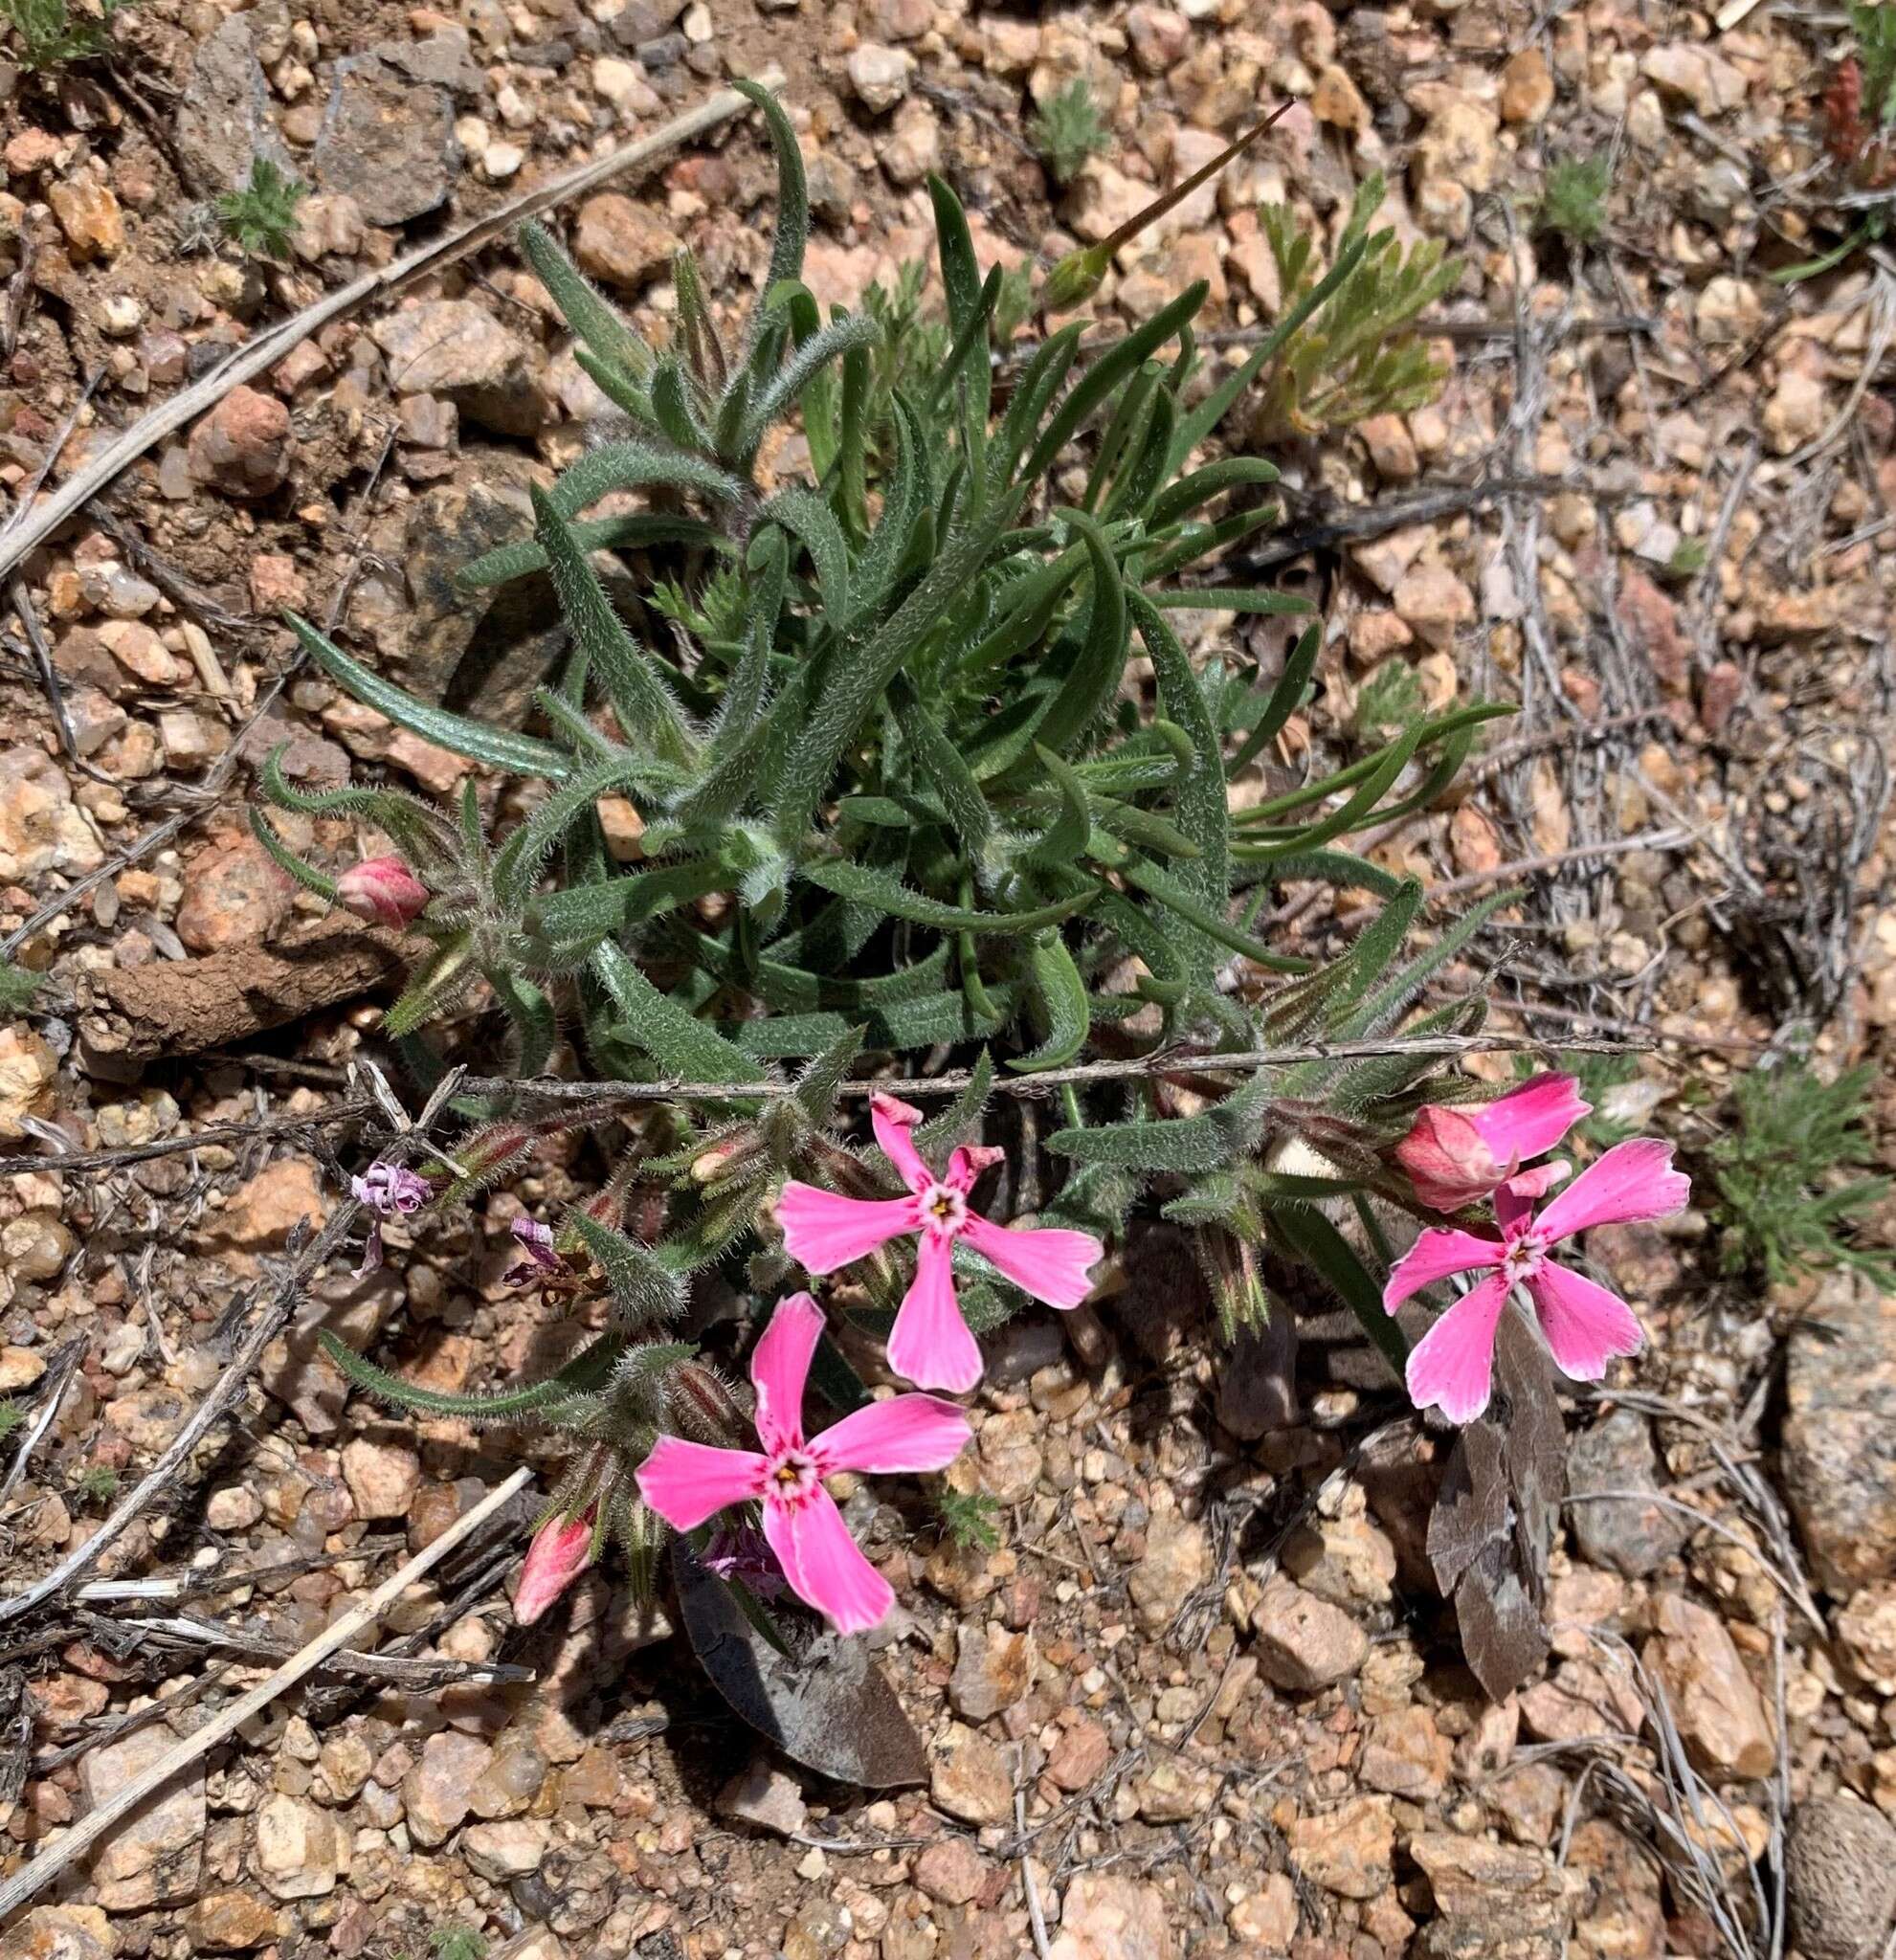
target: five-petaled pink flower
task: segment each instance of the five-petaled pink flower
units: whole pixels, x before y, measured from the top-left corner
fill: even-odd
[[[889,1200],[859,1200],[795,1181],[788,1182],[776,1206],[786,1248],[811,1274],[825,1275],[863,1258],[896,1236],[920,1235],[915,1276],[897,1316],[886,1348],[890,1368],[920,1387],[962,1392],[974,1388],[981,1375],[980,1348],[962,1316],[952,1281],[951,1246],[961,1238],[1022,1291],[1055,1308],[1076,1307],[1090,1291],[1089,1269],[1104,1254],[1100,1241],[1085,1233],[1061,1229],[1009,1230],[972,1212],[967,1198],[980,1173],[1004,1153],[991,1147],[959,1147],[939,1179],[926,1168],[908,1134],[922,1113],[892,1097],[880,1093],[872,1099],[872,1123],[877,1142],[907,1184],[910,1195]]]
[[[1485,1105],[1474,1108],[1425,1104],[1394,1151],[1422,1204],[1440,1212],[1456,1212],[1488,1194],[1514,1176],[1524,1162],[1555,1147],[1573,1124],[1590,1113],[1592,1106],[1579,1096],[1577,1080],[1570,1075],[1543,1073]]]
[[[806,1292],[781,1302],[751,1357],[751,1377],[756,1390],[755,1425],[762,1451],[724,1448],[662,1435],[636,1475],[645,1503],[682,1532],[732,1506],[760,1503],[764,1534],[792,1592],[848,1635],[879,1625],[894,1600],[889,1584],[857,1547],[822,1479],[844,1469],[878,1474],[941,1470],[960,1453],[971,1431],[960,1408],[933,1395],[907,1393],[859,1409],[810,1439],[803,1433],[801,1406],[810,1363],[824,1325],[822,1311]]]
[[[1490,1396],[1493,1353],[1500,1319],[1516,1282],[1525,1286],[1552,1357],[1564,1374],[1575,1380],[1599,1381],[1611,1358],[1635,1354],[1642,1345],[1642,1329],[1627,1304],[1602,1286],[1552,1261],[1548,1255],[1555,1243],[1596,1226],[1664,1217],[1683,1210],[1690,1193],[1689,1179],[1672,1169],[1672,1146],[1657,1139],[1623,1142],[1607,1151],[1536,1214],[1530,1205],[1559,1174],[1561,1167],[1546,1167],[1505,1183],[1494,1193],[1499,1240],[1458,1230],[1427,1229],[1391,1273],[1382,1303],[1391,1314],[1418,1290],[1455,1274],[1479,1269],[1488,1273],[1443,1314],[1409,1355],[1408,1390],[1416,1407],[1439,1406],[1449,1420],[1466,1424],[1482,1414]]]
[[[429,902],[429,892],[399,856],[385,856],[359,862],[336,880],[337,902],[360,918],[398,931],[414,922]]]
[[[595,1535],[594,1505],[571,1517],[555,1514],[539,1528],[526,1554],[514,1602],[514,1616],[518,1625],[528,1626],[540,1618],[591,1562]]]

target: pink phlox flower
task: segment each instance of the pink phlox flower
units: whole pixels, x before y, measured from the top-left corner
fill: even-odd
[[[434,1192],[429,1181],[409,1168],[383,1160],[374,1160],[362,1174],[350,1177],[350,1192],[355,1200],[372,1214],[357,1276],[377,1270],[383,1262],[382,1219],[391,1215],[412,1215],[429,1202]]]
[[[399,857],[388,856],[360,861],[336,880],[336,899],[346,909],[368,921],[398,931],[413,922],[429,902],[429,891]]]
[[[785,1588],[785,1574],[762,1531],[747,1526],[721,1529],[714,1534],[700,1562],[706,1570],[723,1579],[740,1581],[753,1593],[766,1600],[775,1599]]]
[[[503,1275],[503,1283],[512,1286],[526,1285],[544,1274],[565,1272],[566,1262],[554,1249],[554,1234],[549,1226],[519,1214],[510,1222],[510,1233],[522,1249],[524,1257]]]
[[[1469,1108],[1425,1104],[1394,1152],[1422,1203],[1437,1211],[1455,1212],[1489,1194],[1519,1172],[1522,1164],[1557,1147],[1573,1124],[1592,1112],[1573,1076],[1548,1073],[1536,1077],[1483,1106]]]
[[[860,1200],[794,1181],[786,1184],[776,1208],[788,1253],[813,1274],[823,1275],[860,1259],[895,1237],[919,1235],[915,1276],[898,1313],[887,1346],[889,1366],[918,1386],[965,1393],[981,1379],[981,1351],[961,1312],[953,1282],[950,1248],[960,1238],[1022,1291],[1055,1308],[1071,1309],[1090,1291],[1089,1271],[1104,1254],[1100,1241],[1086,1233],[1061,1229],[1010,1230],[971,1211],[968,1196],[979,1175],[1004,1153],[990,1147],[959,1147],[940,1178],[927,1169],[909,1135],[922,1112],[885,1094],[872,1099],[872,1124],[878,1144],[908,1186],[908,1196],[886,1200]]]
[[[591,1560],[595,1529],[594,1505],[572,1517],[554,1515],[541,1526],[527,1551],[514,1602],[514,1616],[518,1625],[526,1626],[540,1618]]]
[[[809,1368],[824,1325],[821,1310],[806,1292],[780,1303],[751,1357],[760,1451],[725,1448],[662,1435],[636,1476],[646,1503],[680,1531],[691,1531],[720,1511],[741,1504],[761,1504],[763,1533],[792,1592],[847,1635],[879,1625],[894,1601],[891,1587],[856,1545],[822,1479],[843,1470],[881,1474],[942,1470],[961,1452],[971,1431],[959,1407],[936,1396],[908,1392],[858,1410],[814,1437],[805,1437],[800,1410]]]
[[[1531,1206],[1561,1171],[1556,1165],[1516,1178],[1494,1193],[1499,1239],[1457,1230],[1427,1229],[1391,1273],[1382,1303],[1390,1314],[1424,1287],[1459,1273],[1479,1270],[1487,1274],[1443,1314],[1410,1354],[1407,1371],[1408,1392],[1418,1409],[1437,1405],[1453,1423],[1469,1423],[1482,1414],[1490,1398],[1493,1353],[1501,1315],[1516,1283],[1524,1286],[1553,1359],[1564,1374],[1577,1381],[1599,1381],[1610,1359],[1638,1352],[1643,1333],[1629,1306],[1610,1290],[1550,1259],[1553,1245],[1596,1226],[1667,1217],[1684,1209],[1691,1192],[1688,1178],[1672,1168],[1672,1146],[1660,1140],[1640,1138],[1611,1148],[1536,1214]]]

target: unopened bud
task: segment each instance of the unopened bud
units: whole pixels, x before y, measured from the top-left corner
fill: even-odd
[[[368,922],[395,930],[404,929],[417,918],[428,903],[430,893],[399,857],[387,856],[361,861],[336,880],[337,901],[346,909]]]
[[[540,1618],[591,1561],[595,1528],[596,1503],[571,1518],[556,1514],[541,1526],[527,1552],[514,1602],[516,1623],[525,1627]]]
[[[1039,296],[1040,308],[1047,313],[1066,312],[1082,303],[1095,293],[1104,279],[1110,263],[1110,250],[1104,244],[1074,251],[1059,261],[1044,279]]]
[[[711,1368],[693,1361],[682,1361],[674,1368],[668,1379],[671,1405],[681,1428],[703,1439],[725,1443],[745,1436],[748,1427],[747,1414],[730,1385]]]

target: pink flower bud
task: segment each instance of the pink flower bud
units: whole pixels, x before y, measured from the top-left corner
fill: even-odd
[[[541,1617],[591,1562],[594,1530],[593,1506],[575,1517],[553,1516],[539,1529],[527,1552],[514,1603],[516,1624],[526,1627]]]
[[[1421,1200],[1439,1211],[1455,1211],[1491,1192],[1506,1174],[1506,1167],[1497,1164],[1485,1141],[1467,1115],[1449,1107],[1426,1104],[1418,1113],[1411,1129],[1396,1147],[1394,1156],[1409,1174]]]
[[[694,1361],[680,1362],[670,1374],[671,1406],[681,1427],[724,1443],[746,1433],[748,1426],[747,1415],[731,1387],[713,1370]]]
[[[430,899],[428,891],[399,857],[387,856],[359,862],[337,880],[338,902],[362,919],[397,930],[407,927],[421,912]]]

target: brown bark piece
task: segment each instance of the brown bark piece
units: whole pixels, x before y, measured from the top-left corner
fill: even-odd
[[[244,1039],[363,993],[399,986],[405,968],[401,935],[326,919],[273,947],[237,947],[197,958],[108,971],[93,976],[80,1031],[93,1054],[135,1060],[201,1052]]]

